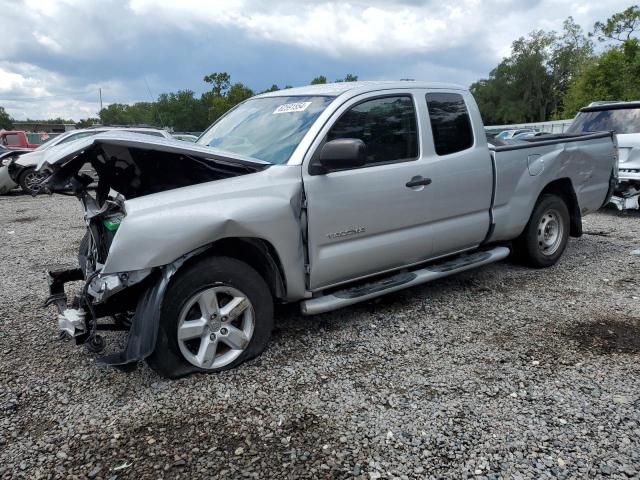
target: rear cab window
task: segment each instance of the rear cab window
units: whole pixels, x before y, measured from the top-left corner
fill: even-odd
[[[473,131],[467,106],[462,95],[457,93],[439,92],[425,94],[436,154],[440,156],[452,154],[471,148],[474,142]]]

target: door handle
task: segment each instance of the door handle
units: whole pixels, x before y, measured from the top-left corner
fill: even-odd
[[[417,177],[413,177],[410,181],[406,183],[406,187],[411,188],[422,186],[426,186],[432,183],[432,180],[429,178],[424,178],[420,176],[415,176]]]

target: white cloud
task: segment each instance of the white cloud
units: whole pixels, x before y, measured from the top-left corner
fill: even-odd
[[[192,88],[206,72],[229,69],[218,54],[236,43],[247,45],[246,58],[254,58],[265,51],[273,52],[281,47],[303,52],[308,59],[309,79],[337,65],[364,77],[362,70],[351,69],[351,65],[368,65],[368,77],[389,78],[411,77],[464,83],[484,75],[509,51],[513,40],[535,29],[560,30],[565,19],[571,14],[585,29],[628,6],[630,0],[608,0],[604,2],[587,2],[575,0],[456,0],[395,0],[215,0],[94,0],[0,0],[2,43],[0,51],[0,103],[17,118],[62,116],[77,119],[95,114],[98,110],[97,89],[102,86],[107,100],[126,102],[149,99],[144,78],[153,79],[154,91],[167,85],[169,89]],[[273,72],[251,71],[251,60],[246,60],[245,75],[256,79],[256,89],[270,84]],[[191,71],[192,83],[163,83],[163,79],[180,68]],[[163,36],[191,43],[187,46],[169,43],[156,51],[154,41]],[[281,78],[302,67],[293,63]],[[194,68],[184,67],[193,59]]]
[[[59,53],[63,51],[63,47],[56,40],[49,36],[36,31],[37,32],[33,32],[33,35],[39,44],[48,49],[54,52]]]
[[[28,118],[35,119],[59,117],[77,119],[91,117],[95,117],[99,109],[98,84],[90,84],[81,90],[71,90],[66,86],[71,83],[67,77],[27,63],[14,63],[0,60],[0,103],[13,118],[20,120]],[[126,90],[123,85],[117,82],[105,82],[100,85],[116,95],[122,95]]]
[[[449,2],[432,1],[407,3],[399,2],[319,2],[291,1],[267,2],[263,0],[219,1],[214,4],[201,0],[130,0],[130,8],[135,14],[153,19],[157,25],[167,24],[179,29],[197,31],[209,27],[230,27],[242,30],[248,35],[259,40],[292,45],[342,58],[360,54],[376,56],[402,55],[418,53],[429,53],[474,42],[480,42],[498,58],[508,54],[511,41],[536,29],[560,30],[565,19],[571,15],[588,30],[596,20],[605,18],[627,6],[628,0],[611,0],[597,4],[578,2],[571,0],[545,0],[525,2],[518,0],[460,0]]]
[[[339,58],[355,54],[384,55],[399,53],[407,54],[429,51],[458,44],[479,28],[469,29],[480,5],[480,0],[460,0],[455,7],[437,3],[426,7],[405,5],[394,3],[364,6],[356,3],[342,2],[311,3],[289,1],[272,4],[261,2],[217,2],[213,5],[199,0],[168,1],[142,0],[131,0],[131,10],[141,16],[150,17],[161,23],[168,23],[179,29],[194,30],[204,25],[228,27],[244,30],[250,37],[323,52]]]

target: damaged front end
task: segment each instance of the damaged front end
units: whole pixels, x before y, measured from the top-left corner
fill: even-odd
[[[55,305],[58,310],[58,324],[61,336],[74,338],[77,344],[85,344],[90,351],[100,352],[106,344],[98,332],[102,330],[129,330],[134,322],[140,301],[146,291],[152,288],[162,276],[164,268],[138,270],[113,273],[103,273],[112,241],[125,214],[122,198],[106,198],[100,206],[87,188],[80,188],[74,192],[81,202],[85,213],[84,217],[87,229],[78,252],[78,267],[64,270],[48,271],[49,295],[44,306]],[[106,357],[101,360],[108,364],[125,364],[146,356],[149,352],[139,349],[130,356],[125,355],[114,358]],[[79,293],[69,302],[65,292],[65,284],[78,281],[85,282]]]
[[[170,264],[128,271],[111,271],[108,267],[110,250],[121,226],[126,220],[126,200],[164,191],[256,172],[269,165],[235,158],[230,158],[206,148],[187,145],[178,147],[169,141],[131,134],[121,134],[116,137],[108,134],[76,143],[75,149],[59,149],[48,155],[38,169],[47,175],[41,186],[41,192],[75,195],[82,204],[87,230],[78,251],[78,268],[48,271],[49,295],[44,306],[55,305],[58,310],[58,324],[61,336],[74,338],[77,344],[85,344],[90,351],[98,352],[104,348],[105,342],[98,332],[102,330],[129,330],[127,347],[123,351],[100,358],[103,363],[116,366],[134,365],[152,352],[155,345],[162,298],[172,276],[187,259],[199,251],[183,255]],[[81,291],[70,301],[65,292],[65,283],[84,281]],[[91,174],[86,173],[88,165]]]

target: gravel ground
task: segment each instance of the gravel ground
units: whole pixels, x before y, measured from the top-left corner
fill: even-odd
[[[563,260],[555,267],[538,272],[504,262],[329,314],[304,319],[292,308],[279,312],[271,345],[261,358],[219,375],[196,375],[177,381],[165,381],[144,365],[130,374],[96,366],[94,356],[71,342],[57,340],[54,308],[40,308],[46,293],[44,270],[52,264],[72,264],[83,230],[79,203],[69,197],[34,198],[17,194],[0,198],[0,410],[0,478],[300,478],[415,478],[432,477],[525,478],[606,476],[640,478],[640,273],[640,257],[630,253],[640,247],[640,214],[605,211],[585,218],[585,237],[571,241]],[[123,334],[109,334],[108,349],[115,350],[124,342]]]

